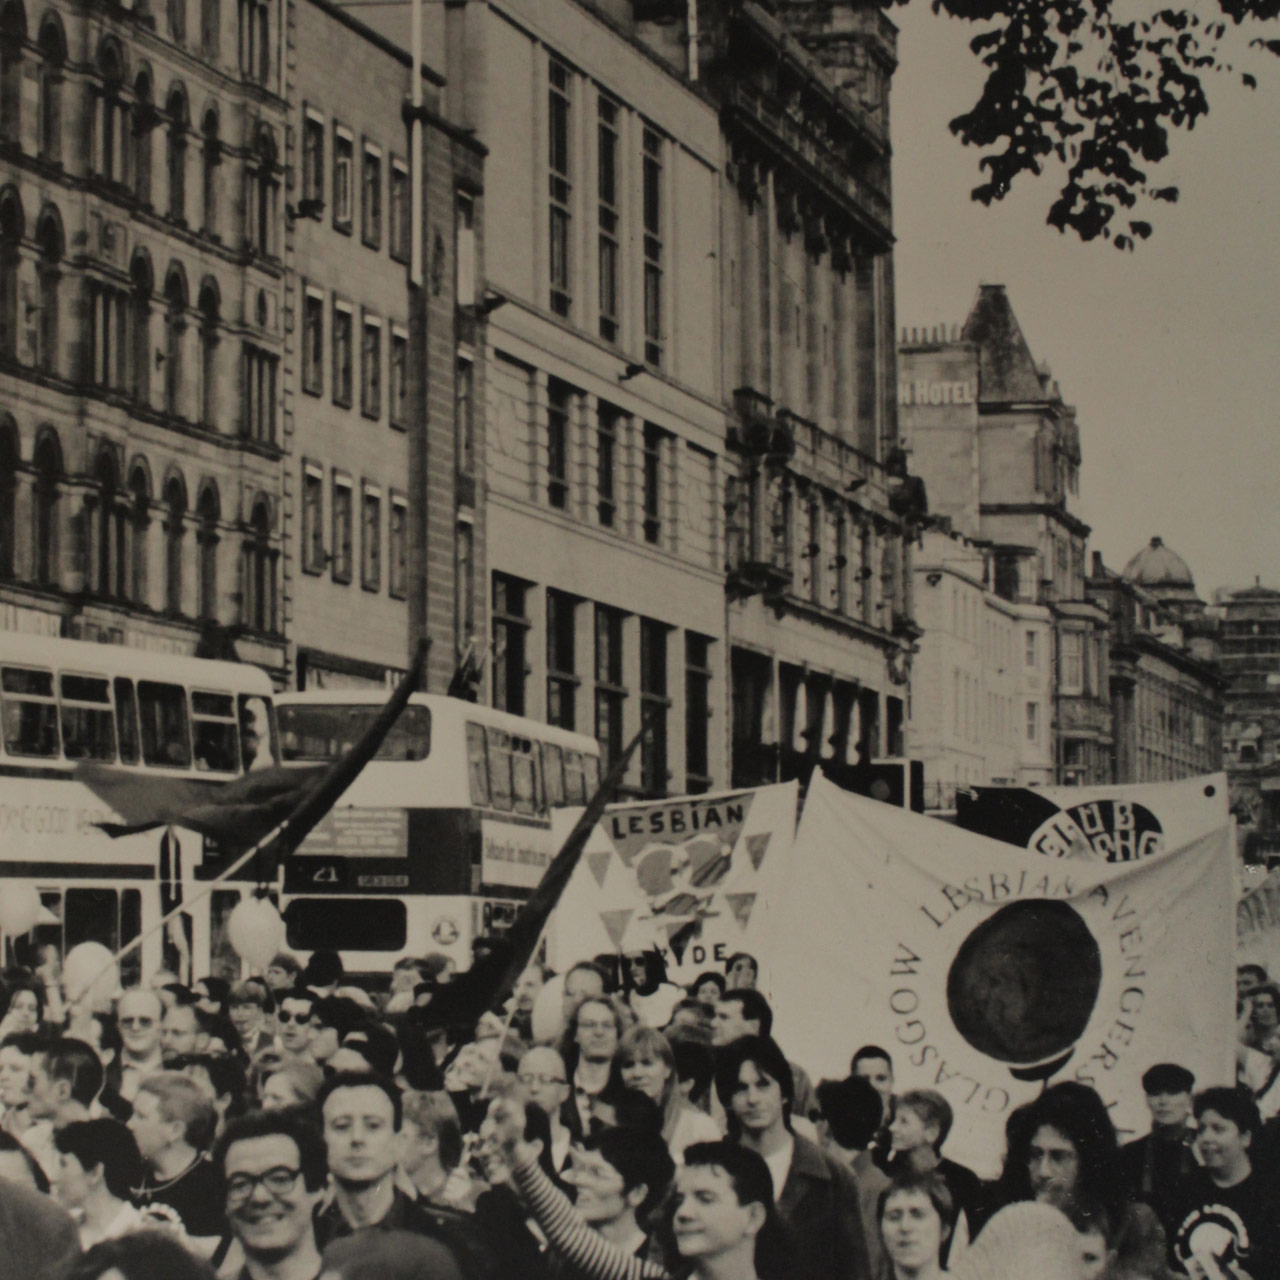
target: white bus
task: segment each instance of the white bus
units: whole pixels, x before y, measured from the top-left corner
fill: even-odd
[[[444,695],[414,694],[378,754],[284,866],[282,905],[289,950],[306,953],[321,947],[340,950],[348,971],[370,974],[387,973],[401,956],[441,951],[467,967],[473,937],[503,930],[537,883],[554,854],[550,826],[552,807],[585,804],[598,783],[599,749],[596,739]],[[385,703],[382,691],[341,690],[278,694],[276,703],[284,762],[330,761],[349,748]]]
[[[82,941],[95,941],[115,950],[154,928],[163,913],[161,871],[163,832],[155,831],[112,839],[92,824],[118,817],[72,774],[78,763],[89,760],[153,777],[225,782],[252,768],[280,763],[271,680],[253,665],[188,658],[129,647],[0,632],[0,894],[9,880],[26,880],[36,886],[42,904],[36,927],[26,936],[4,939],[4,956],[29,964],[50,944],[62,954]],[[235,969],[221,926],[241,893],[232,888],[196,904],[190,914],[190,956],[196,977],[215,968]],[[213,875],[204,865],[201,838],[183,830],[165,853],[165,888]],[[124,960],[122,978],[129,982],[177,961],[161,934],[154,934]]]

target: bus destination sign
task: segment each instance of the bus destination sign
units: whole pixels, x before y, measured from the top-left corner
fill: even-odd
[[[330,810],[300,845],[296,856],[326,858],[406,858],[408,851],[408,818],[405,809],[387,808],[359,808],[344,806]]]

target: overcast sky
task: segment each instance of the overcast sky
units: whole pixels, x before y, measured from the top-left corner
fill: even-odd
[[[1001,204],[984,209],[967,195],[978,182],[978,151],[960,146],[946,123],[975,102],[982,70],[966,45],[976,28],[934,14],[923,0],[890,11],[901,30],[892,106],[898,328],[963,322],[980,282],[1003,282],[1036,359],[1048,361],[1066,399],[1078,407],[1083,459],[1078,513],[1094,528],[1090,544],[1116,569],[1157,533],[1188,561],[1203,599],[1219,586],[1263,582],[1280,587],[1280,430],[1280,251],[1280,59],[1252,55],[1261,88],[1253,93],[1226,76],[1209,83],[1211,115],[1190,134],[1177,134],[1156,183],[1181,187],[1181,202],[1150,209],[1155,235],[1132,254],[1058,233],[1043,221],[1058,184],[1033,178]]]

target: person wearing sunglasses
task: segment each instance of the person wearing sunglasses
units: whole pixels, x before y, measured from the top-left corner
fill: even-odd
[[[221,1179],[223,1202],[230,1231],[243,1253],[244,1265],[238,1280],[315,1280],[323,1268],[313,1218],[325,1194],[327,1163],[325,1144],[318,1128],[294,1112],[277,1110],[251,1113],[230,1122],[215,1149],[212,1162]]]
[[[281,994],[278,999],[277,1022],[280,1044],[285,1053],[296,1056],[303,1056],[307,1054],[310,1037],[309,1023],[316,999],[312,993],[304,988],[297,988]]]
[[[163,1007],[158,993],[150,988],[132,987],[122,993],[117,1003],[117,1020],[123,1048],[113,1067],[108,1082],[124,1100],[133,1102],[143,1081],[163,1069],[162,1028]]]

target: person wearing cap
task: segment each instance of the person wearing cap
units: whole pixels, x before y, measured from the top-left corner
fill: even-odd
[[[1168,1233],[1171,1229],[1170,1217],[1174,1204],[1180,1201],[1187,1181],[1197,1169],[1194,1153],[1195,1131],[1192,1097],[1196,1078],[1190,1070],[1176,1063],[1157,1063],[1142,1075],[1142,1083],[1152,1121],[1150,1133],[1122,1146],[1119,1155],[1121,1175],[1129,1196],[1151,1205]]]

